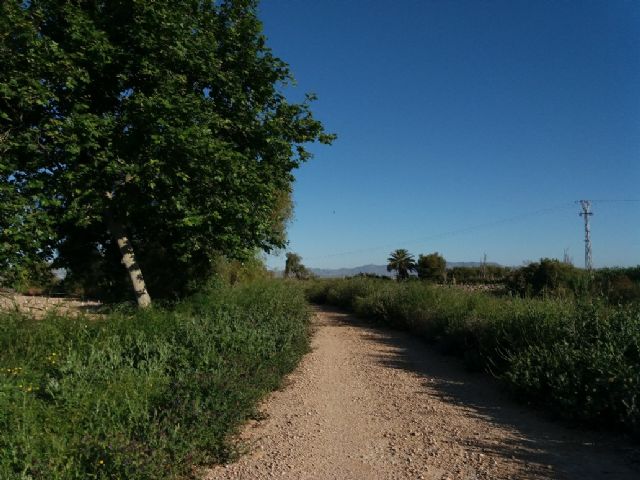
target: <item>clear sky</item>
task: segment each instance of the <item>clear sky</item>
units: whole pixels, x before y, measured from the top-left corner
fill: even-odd
[[[488,260],[512,266],[543,257],[562,258],[565,248],[580,267],[584,258],[583,225],[575,199],[614,200],[640,199],[640,2],[615,0],[590,1],[372,0],[263,0],[260,10],[270,48],[291,66],[298,85],[285,91],[292,100],[299,100],[306,91],[319,95],[312,111],[338,139],[332,147],[312,146],[315,157],[297,171],[294,189],[295,217],[289,228],[290,250],[301,254],[306,266],[329,268],[355,266],[370,263],[384,264],[391,249],[406,248],[415,254],[438,251],[451,261],[479,261],[486,252]],[[596,267],[640,264],[640,202],[595,202],[591,219],[594,263]],[[283,267],[284,255],[267,258],[271,267]]]

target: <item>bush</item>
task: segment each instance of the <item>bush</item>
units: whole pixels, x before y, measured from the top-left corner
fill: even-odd
[[[589,272],[577,268],[570,264],[551,259],[545,258],[514,271],[508,276],[506,284],[509,291],[522,296],[557,296],[562,297],[579,296],[588,291],[589,281]]]
[[[278,385],[283,375],[292,369],[306,349],[309,311],[301,291],[293,285],[271,280],[233,288],[219,285],[167,309],[116,312],[103,319],[51,317],[38,322],[13,314],[0,315],[0,478],[84,479],[91,478],[164,479],[191,475],[194,466],[225,460],[234,453],[228,438],[241,422],[253,414],[257,400]]]
[[[0,260],[0,288],[8,288],[21,293],[29,294],[40,293],[55,288],[59,282],[53,273],[51,264],[44,261],[35,261],[27,262],[23,265],[12,265],[8,267]]]
[[[640,266],[627,268],[607,268],[594,270],[589,272],[559,261],[550,259],[542,259],[536,262],[512,271],[506,281],[507,290],[511,293],[525,297],[547,297],[551,296],[567,298],[579,298],[587,296],[599,297],[612,304],[640,302]]]
[[[379,323],[409,330],[432,342],[436,342],[444,352],[460,356],[470,368],[488,370],[500,378],[522,399],[545,406],[562,416],[595,425],[615,426],[640,434],[640,307],[636,304],[618,307],[596,302],[577,302],[557,297],[538,299],[515,297],[500,298],[480,293],[470,293],[452,287],[427,285],[420,282],[397,283],[368,279],[315,281],[307,287],[308,297],[343,307]]]
[[[418,261],[416,263],[416,269],[418,276],[421,280],[425,280],[442,283],[446,281],[446,261],[443,256],[442,256],[437,252],[427,255],[419,255]]]
[[[594,271],[594,279],[595,289],[612,303],[621,303],[640,302],[640,266],[626,268],[607,268]]]
[[[515,354],[512,362],[505,374],[505,378],[517,393],[526,398],[533,398],[558,413],[604,425],[619,425],[640,433],[640,408],[638,395],[640,391],[640,317],[637,310],[627,307],[616,310],[603,310],[591,305],[582,305],[577,309],[576,314],[556,326],[554,337],[543,344],[530,345]]]
[[[482,266],[472,267],[458,266],[448,269],[447,275],[450,283],[459,284],[488,284],[503,283],[511,271],[511,267],[505,267],[493,264],[486,264]]]

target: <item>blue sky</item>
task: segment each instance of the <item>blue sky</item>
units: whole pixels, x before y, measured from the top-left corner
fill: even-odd
[[[582,198],[598,200],[640,199],[640,1],[493,1],[263,0],[259,10],[270,48],[290,65],[298,85],[285,91],[292,100],[300,100],[306,91],[319,95],[312,111],[338,139],[332,147],[312,146],[315,158],[298,169],[294,189],[295,217],[289,228],[290,250],[299,253],[307,266],[330,268],[385,262],[391,249],[406,248],[415,254],[438,251],[451,261],[479,261],[485,252],[489,261],[512,265],[545,257],[561,258],[566,248],[577,266],[583,266],[583,224],[574,201]],[[640,263],[640,202],[594,202],[592,224],[594,266],[634,265]],[[283,255],[268,257],[270,267],[283,267]]]

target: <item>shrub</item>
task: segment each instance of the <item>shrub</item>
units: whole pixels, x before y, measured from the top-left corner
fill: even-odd
[[[612,303],[621,303],[640,302],[640,266],[626,268],[613,268],[599,269],[594,272],[594,282],[596,291],[605,297]]]
[[[443,256],[442,256],[437,252],[427,255],[420,255],[416,264],[416,269],[418,276],[421,280],[425,280],[442,283],[446,281],[446,261]]]
[[[640,308],[636,303],[618,307],[584,300],[578,302],[558,297],[543,298],[497,297],[479,293],[470,293],[451,287],[430,285],[419,282],[396,283],[370,279],[348,279],[344,280],[328,280],[308,287],[309,299],[321,298],[328,303],[340,306],[380,323],[409,330],[432,342],[436,342],[444,352],[462,357],[470,368],[488,370],[503,380],[520,397],[545,406],[562,416],[595,425],[615,426],[640,434]]]
[[[447,275],[450,283],[459,284],[472,284],[503,283],[508,275],[511,271],[511,267],[505,267],[493,264],[486,264],[484,265],[475,267],[467,266],[458,266],[448,269]]]
[[[585,420],[603,425],[618,424],[636,432],[640,431],[640,350],[640,314],[629,307],[617,310],[604,310],[592,305],[581,305],[574,315],[555,327],[555,335],[544,343],[530,345],[517,352],[507,370],[504,377],[520,396],[533,399],[564,416]]]
[[[559,260],[545,258],[514,271],[508,277],[506,282],[508,290],[522,296],[553,296],[568,297],[583,294],[587,291],[589,282],[589,273]]]
[[[168,309],[153,308],[145,311],[130,312],[125,309],[103,319],[51,317],[38,322],[13,314],[0,315],[0,478],[84,479],[91,478],[164,479],[190,475],[195,466],[224,460],[234,453],[228,437],[242,421],[253,414],[256,403],[265,393],[277,387],[283,374],[291,370],[307,348],[307,322],[309,311],[301,291],[295,286],[272,280],[232,288],[218,284]]]

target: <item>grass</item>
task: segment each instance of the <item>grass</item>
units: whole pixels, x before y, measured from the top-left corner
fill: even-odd
[[[257,402],[268,392],[278,387],[284,374],[292,370],[308,347],[308,308],[301,290],[291,284],[270,280],[238,287],[218,286],[169,308],[116,312],[101,320],[52,317],[37,322],[16,314],[0,314],[0,479],[99,479],[116,478],[137,479],[184,478],[194,474],[196,466],[223,461],[235,453],[230,436],[244,420],[254,415]]]
[[[376,279],[355,278],[338,280],[318,280],[307,284],[307,294],[311,301],[336,305],[379,323],[408,330],[438,345],[444,352],[462,357],[470,368],[486,370],[498,376],[520,400],[544,406],[561,417],[595,426],[614,428],[640,435],[640,306],[636,304],[614,306],[588,300],[501,298],[481,293],[468,293],[454,287],[438,287],[419,282],[400,283]]]

